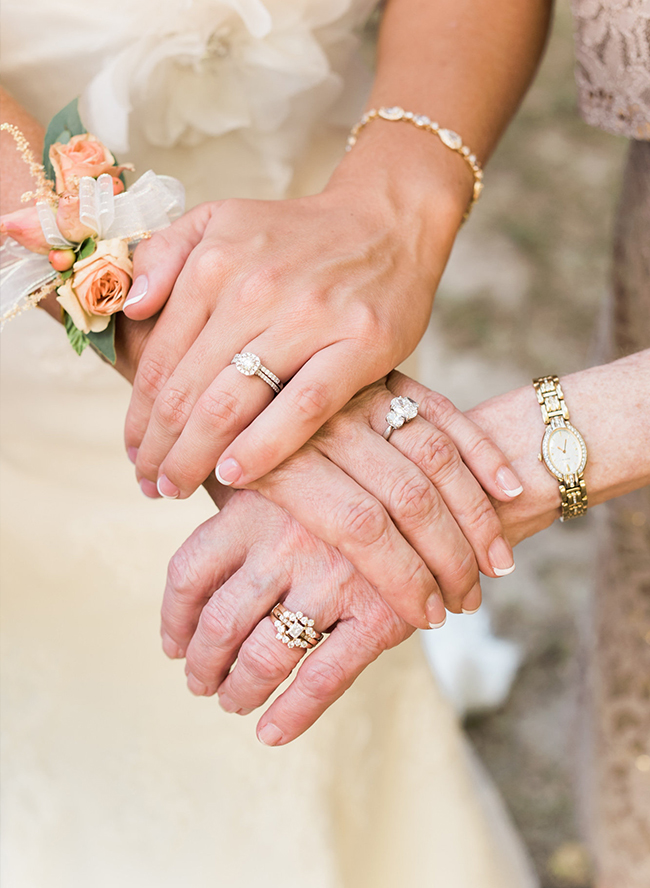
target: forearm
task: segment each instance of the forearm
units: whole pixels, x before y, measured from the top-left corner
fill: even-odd
[[[584,436],[588,450],[588,460],[584,475],[591,507],[650,483],[650,349],[614,362],[579,372],[560,379],[572,422]],[[559,516],[560,497],[558,484],[538,458],[544,426],[534,390],[531,385],[481,403],[467,414],[488,433],[511,461],[524,487],[524,493],[512,502],[495,504],[509,540],[514,544],[548,526]]]
[[[380,33],[376,76],[368,107],[397,104],[416,113],[425,114],[460,133],[482,163],[486,162],[531,82],[543,51],[550,23],[553,0],[391,0],[385,10]],[[438,198],[437,213],[444,212],[443,200],[451,196],[457,214],[465,209],[471,190],[471,174],[461,158],[442,145],[437,138],[406,124],[374,121],[362,133],[357,144],[340,165],[335,177],[372,179],[376,187],[399,189],[409,201],[426,205],[431,197]]]

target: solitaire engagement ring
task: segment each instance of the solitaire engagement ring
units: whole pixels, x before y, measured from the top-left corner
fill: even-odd
[[[418,415],[418,403],[409,397],[396,397],[391,400],[390,411],[386,417],[387,427],[382,436],[388,441],[394,430],[400,428]]]
[[[236,354],[231,361],[239,372],[247,376],[257,376],[269,385],[277,395],[283,389],[283,384],[278,377],[267,368],[261,364],[261,360],[256,354],[245,352]]]
[[[314,620],[309,618],[300,611],[294,613],[285,608],[281,603],[277,603],[270,612],[270,617],[277,631],[276,638],[287,644],[288,648],[298,647],[306,649],[315,647],[323,638],[323,634],[314,629]]]

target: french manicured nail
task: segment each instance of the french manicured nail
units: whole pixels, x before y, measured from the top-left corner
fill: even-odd
[[[462,613],[465,615],[472,615],[476,613],[477,613],[480,608],[479,604],[479,607],[469,610],[471,609],[462,608]]]
[[[162,497],[169,499],[174,499],[178,498],[180,494],[180,490],[163,474],[158,479],[156,486],[158,491]]]
[[[148,289],[148,279],[146,275],[139,275],[134,281],[128,293],[128,297],[124,304],[124,308],[139,302],[146,296]]]
[[[171,659],[179,659],[184,656],[184,652],[177,644],[167,633],[163,632],[162,635],[162,645],[164,653]]]
[[[129,460],[134,464],[136,463],[138,451],[138,448],[134,447],[129,447],[127,450],[127,455]]]
[[[187,685],[192,694],[199,696],[203,696],[208,695],[208,687],[204,683],[200,681],[190,672],[187,676]]]
[[[496,476],[497,482],[502,490],[506,495],[514,498],[523,492],[523,486],[513,471],[508,467],[503,466],[499,469]]]
[[[477,582],[467,594],[461,604],[462,614],[469,615],[476,613],[480,609],[482,595],[480,585],[481,584]]]
[[[224,485],[228,486],[236,482],[242,476],[242,469],[235,459],[231,458],[228,458],[216,467],[215,474],[219,482]]]
[[[157,485],[147,479],[143,478],[140,482],[140,488],[142,492],[146,497],[155,499],[159,498],[159,494],[156,486]]]
[[[265,745],[270,746],[276,746],[282,741],[283,735],[278,727],[271,723],[269,723],[258,729],[257,734],[258,740]]]
[[[497,537],[491,545],[488,551],[488,558],[491,566],[496,576],[500,577],[510,574],[515,570],[515,566],[511,548],[503,537]]]
[[[430,628],[440,628],[446,621],[446,610],[440,594],[434,593],[429,596],[425,605],[425,618]]]

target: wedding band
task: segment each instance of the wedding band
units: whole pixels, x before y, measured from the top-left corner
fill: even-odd
[[[417,402],[408,397],[396,397],[391,400],[390,411],[386,417],[387,427],[382,436],[388,441],[394,429],[400,429],[404,424],[409,422],[417,416],[419,406]]]
[[[256,375],[270,386],[277,395],[283,389],[283,384],[279,378],[267,368],[261,364],[261,360],[256,354],[245,352],[243,353],[237,353],[232,359],[231,364],[234,364],[237,370],[244,375],[249,376]]]
[[[323,638],[323,634],[314,629],[314,621],[299,611],[294,613],[285,608],[281,603],[277,603],[270,612],[270,617],[277,631],[276,638],[287,644],[288,648],[298,647],[306,649],[315,647]]]

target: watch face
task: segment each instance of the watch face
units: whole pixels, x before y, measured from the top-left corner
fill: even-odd
[[[543,441],[543,456],[547,465],[556,477],[560,480],[569,475],[579,475],[584,469],[587,457],[586,446],[581,434],[567,422],[566,426],[561,426],[547,431]]]

